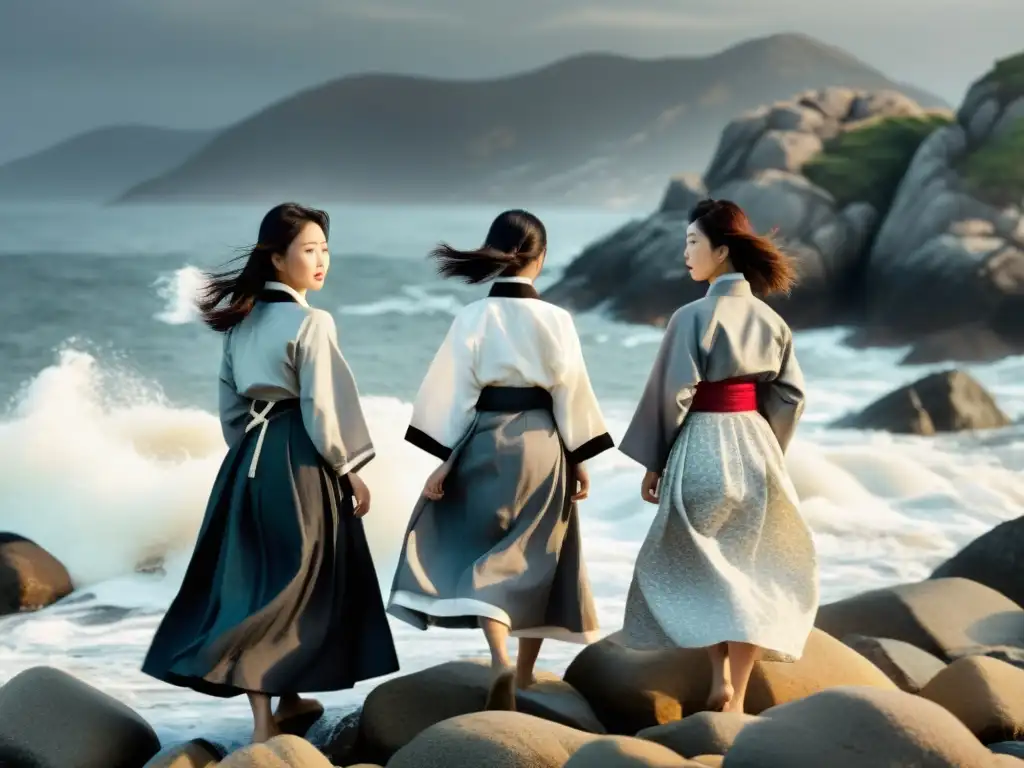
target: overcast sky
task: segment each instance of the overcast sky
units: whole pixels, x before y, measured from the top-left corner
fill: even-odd
[[[646,57],[709,54],[747,38],[779,32],[802,32],[843,48],[897,80],[911,82],[956,103],[966,88],[994,59],[1024,49],[1024,0],[617,0],[155,0],[0,0],[0,162],[30,152],[86,129],[116,123],[141,123],[173,127],[218,127],[304,87],[347,74],[369,70],[470,78],[515,72],[579,52],[603,50]]]

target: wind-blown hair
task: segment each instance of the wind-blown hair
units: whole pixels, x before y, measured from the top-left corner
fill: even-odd
[[[796,283],[797,275],[792,259],[786,254],[768,237],[757,234],[744,211],[734,201],[706,199],[699,202],[689,213],[689,223],[695,223],[714,248],[728,246],[729,259],[737,271],[743,274],[751,286],[753,292],[762,296],[789,292]]]
[[[196,303],[205,324],[216,331],[224,333],[242,321],[251,311],[266,282],[275,280],[277,275],[272,259],[274,253],[284,255],[291,244],[308,223],[317,223],[328,237],[330,219],[326,212],[294,203],[284,203],[273,208],[264,216],[259,229],[258,242],[232,261],[245,261],[241,267],[205,274],[206,283]]]
[[[540,219],[527,211],[516,209],[502,212],[493,221],[482,246],[474,250],[458,250],[443,242],[432,250],[429,256],[437,262],[438,273],[447,278],[455,277],[472,284],[480,283],[501,276],[513,276],[531,262],[545,254],[547,246],[547,231]]]

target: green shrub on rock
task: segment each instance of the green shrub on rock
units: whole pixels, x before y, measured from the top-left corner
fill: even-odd
[[[803,166],[802,174],[816,185],[829,192],[835,199],[838,208],[856,202],[867,202],[880,212],[888,210],[897,189],[914,155],[921,144],[934,130],[952,123],[954,118],[944,114],[930,114],[922,116],[891,117],[868,122],[862,126],[845,131],[826,143],[823,151]]]
[[[994,82],[997,86],[999,100],[1004,106],[1018,98],[1024,96],[1024,52],[997,61],[992,70],[982,78],[982,82]]]
[[[976,197],[998,207],[1021,204],[1024,199],[1024,117],[1013,123],[1008,131],[984,144],[965,158],[961,170],[965,182]],[[1020,85],[1024,91],[1024,80]]]

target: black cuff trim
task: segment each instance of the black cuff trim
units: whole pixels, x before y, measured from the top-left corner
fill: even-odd
[[[356,464],[349,468],[347,473],[357,473],[371,462],[376,456],[375,452],[371,452]]]
[[[588,441],[576,449],[567,454],[568,461],[572,464],[579,464],[591,459],[607,450],[614,448],[614,442],[610,435],[606,432]]]
[[[448,460],[452,453],[452,449],[445,446],[421,430],[413,426],[409,426],[405,435],[405,440],[424,451],[444,461]]]

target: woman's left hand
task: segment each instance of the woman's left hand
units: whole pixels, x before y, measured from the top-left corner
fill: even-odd
[[[577,464],[573,469],[574,476],[573,485],[576,486],[575,491],[571,497],[574,502],[583,500],[588,497],[590,482],[589,474],[583,464]]]
[[[441,465],[430,475],[425,484],[423,491],[423,496],[433,501],[437,501],[443,498],[443,484],[449,472],[449,467],[447,462]]]
[[[360,518],[364,516],[369,512],[371,496],[368,488],[364,481],[355,473],[351,472],[348,476],[353,489],[355,508],[355,516]]]
[[[644,501],[653,504],[659,504],[660,496],[660,474],[655,472],[647,471],[642,481],[641,492],[641,496]]]

